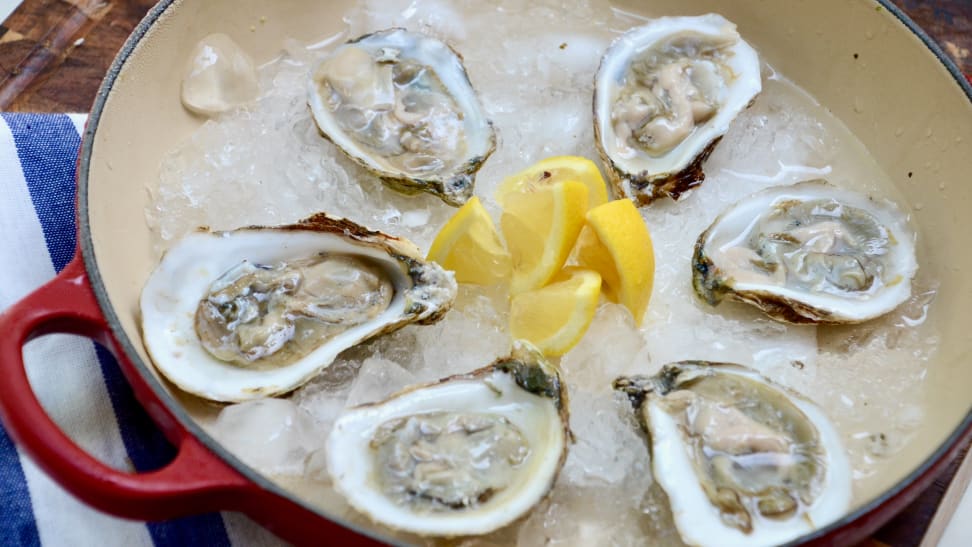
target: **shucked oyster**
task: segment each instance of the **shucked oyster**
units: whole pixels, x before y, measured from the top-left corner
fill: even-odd
[[[430,384],[410,387],[386,400],[350,409],[337,420],[326,444],[327,465],[335,487],[354,508],[390,528],[430,536],[481,535],[511,523],[540,501],[552,486],[567,454],[568,418],[566,390],[557,373],[534,348],[517,344],[512,355],[471,373],[455,376]]]
[[[313,70],[308,81],[309,106],[320,131],[352,159],[381,178],[387,184],[405,193],[430,192],[454,207],[464,204],[472,195],[475,174],[495,148],[495,133],[473,89],[459,55],[444,43],[425,35],[400,29],[391,29],[363,36],[339,47]]]
[[[614,382],[615,388],[628,394],[638,418],[650,437],[653,475],[667,495],[680,536],[689,545],[729,547],[736,545],[750,547],[781,544],[822,527],[842,516],[851,502],[851,469],[837,432],[819,407],[744,367],[729,364],[687,361],[666,365],[657,376],[621,377]]]
[[[665,195],[677,200],[681,194],[704,181],[702,165],[737,115],[746,108],[762,89],[758,55],[737,33],[735,25],[715,13],[696,17],[663,17],[629,31],[616,39],[603,57],[595,81],[594,106],[595,141],[617,196],[630,198],[643,205]]]
[[[171,246],[144,286],[140,300],[143,341],[158,371],[183,390],[212,400],[235,402],[283,393],[298,387],[332,362],[338,353],[369,338],[413,322],[428,323],[437,321],[453,303],[457,288],[453,277],[435,263],[424,263],[419,250],[408,241],[365,229],[347,220],[318,214],[292,226],[252,227],[226,232],[194,232]]]
[[[775,319],[795,323],[855,323],[865,321],[891,311],[911,296],[911,280],[917,271],[913,232],[908,226],[906,216],[891,203],[877,201],[860,194],[835,188],[820,179],[791,185],[771,188],[748,197],[722,213],[697,241],[693,261],[693,285],[699,297],[714,305],[727,298],[752,304]]]

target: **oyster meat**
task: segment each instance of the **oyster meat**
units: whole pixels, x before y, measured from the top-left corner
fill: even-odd
[[[737,545],[751,547],[781,544],[829,524],[846,513],[851,501],[851,468],[837,431],[819,407],[747,368],[732,364],[685,361],[664,366],[657,376],[620,377],[614,383],[615,388],[628,394],[639,420],[650,437],[653,475],[667,495],[677,529],[684,542],[690,545],[728,547]]]
[[[425,263],[419,250],[408,241],[369,230],[347,220],[319,214],[294,225],[274,227],[251,227],[225,232],[198,231],[173,244],[143,287],[140,303],[143,340],[150,357],[160,372],[182,390],[216,401],[236,402],[284,393],[298,387],[331,363],[338,353],[369,338],[413,322],[430,323],[439,319],[450,307],[458,290],[452,275],[434,263]]]
[[[918,269],[915,253],[915,233],[909,228],[906,215],[890,202],[875,200],[854,192],[839,189],[820,179],[787,186],[773,187],[746,198],[721,214],[697,240],[693,261],[693,284],[698,295],[713,306],[727,298],[752,304],[775,319],[793,323],[856,323],[874,318],[892,310],[910,297],[912,280]]]
[[[374,521],[394,529],[429,536],[481,535],[509,524],[527,512],[547,494],[565,460],[569,433],[566,390],[556,370],[546,363],[539,351],[525,343],[516,343],[512,355],[480,370],[409,388],[383,401],[349,409],[336,422],[326,444],[327,464],[335,489],[345,496],[349,503]]]
[[[464,204],[473,194],[475,174],[495,148],[495,133],[468,78],[460,56],[446,44],[429,36],[401,29],[389,29],[360,37],[341,46],[321,61],[311,73],[308,83],[308,102],[319,130],[353,160],[378,176],[387,184],[404,193],[430,192],[454,207]]]
[[[716,13],[692,17],[662,17],[627,32],[615,40],[602,58],[595,81],[594,104],[595,142],[617,196],[631,198],[641,206],[665,195],[678,200],[681,194],[704,181],[702,164],[728,129],[733,119],[752,102],[761,89],[760,65],[756,51],[740,37],[734,24]]]

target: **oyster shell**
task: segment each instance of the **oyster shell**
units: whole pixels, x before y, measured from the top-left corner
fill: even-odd
[[[693,262],[693,283],[696,293],[713,306],[726,298],[752,304],[773,318],[790,323],[856,323],[874,318],[892,310],[910,297],[912,280],[918,268],[915,256],[915,233],[908,227],[907,218],[894,204],[837,188],[820,179],[764,190],[744,199],[721,214],[697,240]]]
[[[340,352],[367,339],[411,323],[433,323],[450,308],[458,290],[452,275],[434,263],[425,263],[419,250],[410,242],[367,229],[352,222],[321,213],[294,225],[274,227],[251,227],[225,232],[197,231],[180,240],[168,250],[144,286],[140,301],[142,334],[146,349],[158,370],[182,390],[216,401],[236,402],[284,393],[296,388],[329,365]]]
[[[849,507],[851,499],[851,469],[839,435],[822,411],[812,403],[744,367],[732,364],[685,361],[664,366],[657,376],[618,377],[613,386],[629,396],[639,420],[650,437],[653,475],[666,493],[678,531],[687,545],[738,546],[750,547],[781,544],[822,527],[839,518]]]
[[[389,528],[430,536],[450,536],[482,534],[500,528],[522,516],[548,493],[566,457],[569,433],[566,389],[557,373],[534,347],[518,343],[510,356],[482,369],[429,384],[410,387],[386,400],[353,408],[338,418],[326,444],[327,466],[335,487],[354,508]]]
[[[662,17],[627,32],[615,40],[602,58],[595,81],[594,104],[595,142],[617,196],[629,197],[641,206],[665,195],[679,200],[680,195],[704,180],[702,164],[728,129],[733,119],[750,104],[762,89],[758,55],[739,35],[734,24],[716,13],[693,17]]]
[[[378,176],[387,184],[404,193],[429,192],[455,207],[464,204],[473,194],[475,173],[495,149],[495,133],[468,78],[460,56],[445,43],[423,34],[395,28],[362,36],[341,46],[318,64],[308,78],[308,101],[319,130],[353,160]]]

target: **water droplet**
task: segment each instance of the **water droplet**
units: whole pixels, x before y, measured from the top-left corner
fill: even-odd
[[[923,209],[923,204],[919,202],[914,205],[914,209],[917,211],[919,211]]]
[[[861,97],[857,97],[856,99],[855,97],[853,108],[855,112],[861,114],[864,110],[864,101]]]
[[[926,131],[925,135],[927,139],[928,138],[932,137],[934,132],[933,128],[929,127]]]
[[[869,29],[865,32],[865,35],[866,39],[870,40],[874,38],[875,35],[873,31]]]
[[[902,127],[897,127],[895,131],[895,136],[898,137],[902,136],[904,132],[904,128]]]
[[[962,136],[958,136],[955,138],[955,142],[958,143],[964,142]]]
[[[940,191],[944,191],[946,187],[946,183],[945,182],[941,182],[938,186],[938,187]]]

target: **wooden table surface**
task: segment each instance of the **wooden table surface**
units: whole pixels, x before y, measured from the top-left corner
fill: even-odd
[[[89,110],[100,82],[116,52],[141,18],[155,2],[151,0],[25,0],[0,27],[0,110],[34,112],[84,112]],[[957,63],[966,74],[972,74],[972,3],[968,0],[893,0],[896,4],[928,32]],[[968,446],[927,491],[903,512],[875,534],[865,545],[874,546],[914,546],[919,545]]]

